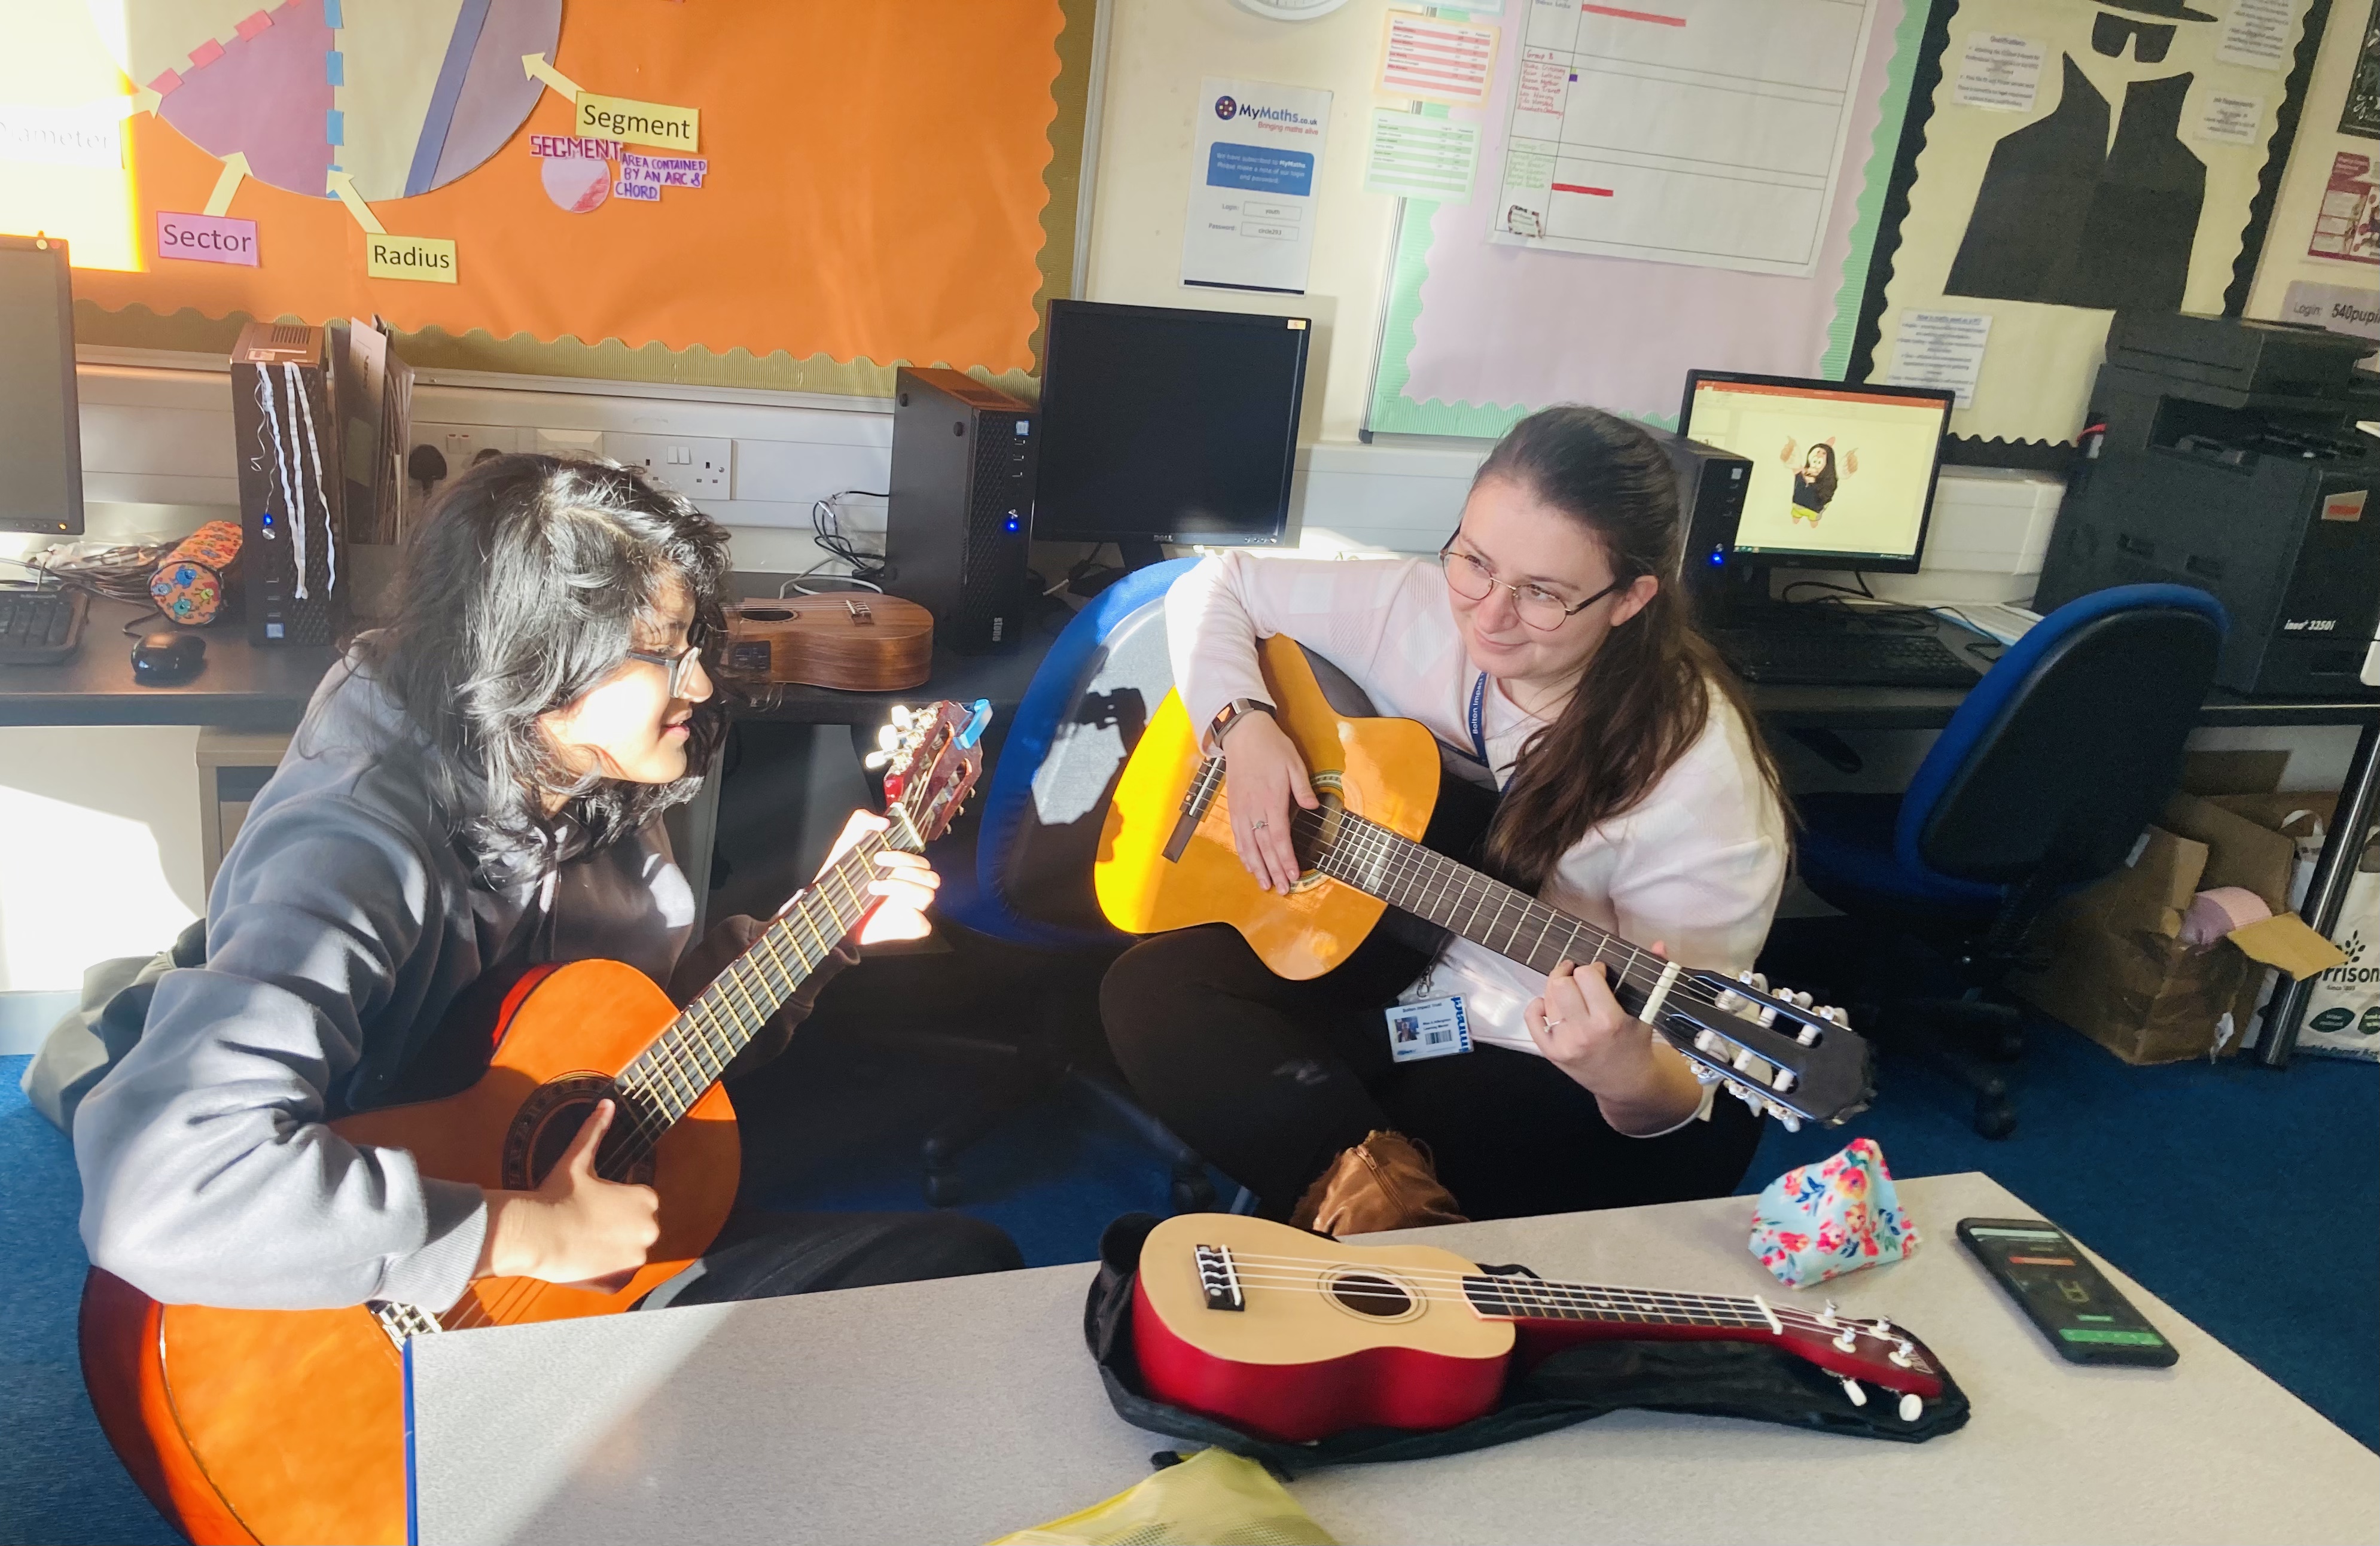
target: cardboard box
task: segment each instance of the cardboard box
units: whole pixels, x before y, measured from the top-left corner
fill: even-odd
[[[2130,1063],[2149,1064],[2235,1053],[2256,1009],[2266,964],[2304,978],[2344,960],[2330,943],[2287,912],[2287,895],[2296,847],[2292,839],[2223,803],[2178,792],[2124,868],[2051,907],[2037,928],[2034,941],[2047,959],[2041,970],[2012,974],[2011,986],[2030,1003],[2079,1030]],[[2184,912],[2198,891],[2224,886],[2242,887],[2262,898],[2277,916],[2235,931],[2211,951],[2192,951],[2179,939]]]

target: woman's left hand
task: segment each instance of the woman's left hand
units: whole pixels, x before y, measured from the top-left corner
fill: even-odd
[[[923,857],[887,849],[875,856],[879,875],[868,889],[880,900],[856,935],[856,943],[863,946],[893,941],[923,939],[931,933],[931,923],[925,915],[934,900],[940,878]],[[854,812],[821,866],[820,876],[865,836],[887,828],[885,818],[865,812]]]
[[[1548,976],[1546,995],[1530,1001],[1524,1013],[1526,1030],[1541,1053],[1580,1083],[1598,1094],[1611,1085],[1634,1083],[1651,1053],[1652,1029],[1627,1013],[1612,994],[1604,964],[1598,960],[1583,970],[1563,960]],[[1663,956],[1663,945],[1656,943],[1651,953]]]
[[[1651,1028],[1624,1010],[1611,992],[1603,962],[1595,961],[1583,971],[1565,960],[1548,976],[1546,994],[1526,1005],[1524,1022],[1538,1051],[1597,1097],[1603,1115],[1614,1129],[1624,1133],[1659,1133],[1685,1119],[1701,1101],[1701,1088],[1686,1060],[1660,1041]],[[1665,958],[1664,945],[1656,941],[1650,953]]]

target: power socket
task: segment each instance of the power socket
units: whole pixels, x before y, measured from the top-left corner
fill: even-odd
[[[610,432],[605,436],[605,451],[613,461],[642,471],[653,481],[691,499],[728,500],[733,498],[733,441],[729,439],[635,434]]]
[[[447,484],[488,454],[511,453],[525,449],[524,440],[532,440],[535,432],[509,426],[466,425],[418,421],[410,426],[407,468],[407,495],[417,511]],[[423,446],[437,452],[445,467],[443,474],[424,484],[414,477],[416,466],[409,454]]]

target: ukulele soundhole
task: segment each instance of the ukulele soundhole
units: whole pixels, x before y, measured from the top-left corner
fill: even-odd
[[[503,1161],[504,1185],[508,1190],[535,1190],[560,1159],[601,1099],[618,1097],[611,1077],[589,1070],[563,1076],[541,1086],[523,1104],[507,1132]],[[650,1185],[654,1170],[650,1148],[621,1175],[607,1164],[600,1171],[608,1180]],[[602,1149],[609,1155],[629,1116],[624,1101]]]
[[[1338,1271],[1330,1274],[1325,1287],[1331,1302],[1347,1311],[1371,1320],[1391,1321],[1410,1319],[1419,1314],[1423,1305],[1408,1286],[1380,1274],[1357,1271]]]

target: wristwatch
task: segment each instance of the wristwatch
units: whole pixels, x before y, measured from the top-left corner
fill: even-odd
[[[1242,697],[1227,703],[1212,719],[1204,738],[1205,749],[1211,754],[1217,750],[1226,731],[1241,718],[1252,712],[1277,718],[1276,707],[1260,699]]]

